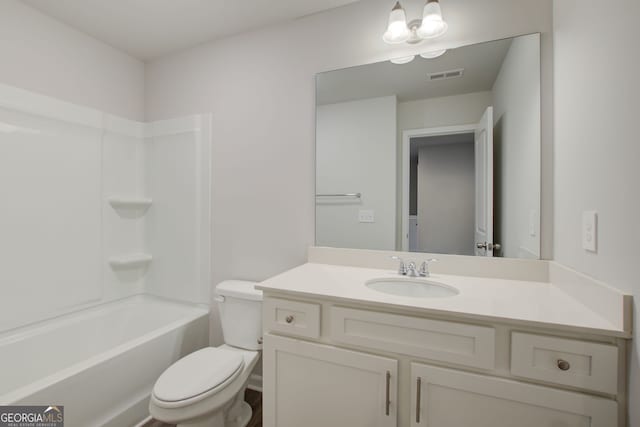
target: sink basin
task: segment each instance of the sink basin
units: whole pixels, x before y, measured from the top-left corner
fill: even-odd
[[[400,296],[419,298],[434,298],[451,297],[460,293],[456,288],[436,282],[424,279],[416,278],[380,278],[369,280],[364,284],[369,288],[383,293]]]

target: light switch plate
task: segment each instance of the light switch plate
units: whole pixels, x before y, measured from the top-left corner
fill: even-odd
[[[582,247],[586,250],[592,252],[597,252],[597,212],[593,211],[584,211],[582,219]]]
[[[375,222],[374,217],[374,211],[372,210],[359,210],[358,217],[359,222],[362,223],[371,223]]]

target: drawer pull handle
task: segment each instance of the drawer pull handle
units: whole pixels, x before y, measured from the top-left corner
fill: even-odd
[[[419,424],[420,422],[421,396],[421,377],[417,377],[416,398],[416,423]]]
[[[388,370],[386,373],[386,394],[385,411],[385,415],[389,417],[390,411],[390,386],[391,374]]]
[[[570,363],[567,361],[562,359],[558,359],[557,362],[557,366],[560,370],[565,371],[569,370],[570,368]]]
[[[294,320],[294,316],[292,315],[288,315],[285,319],[286,323],[291,324]]]

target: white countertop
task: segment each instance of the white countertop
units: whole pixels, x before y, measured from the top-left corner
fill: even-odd
[[[289,294],[293,296],[321,298],[398,309],[405,309],[426,314],[452,315],[467,318],[569,330],[578,332],[620,337],[628,337],[630,332],[594,311],[558,287],[544,282],[450,275],[446,274],[432,274],[428,280],[455,287],[461,292],[455,296],[440,298],[419,298],[390,295],[367,288],[364,282],[376,278],[394,278],[403,277],[390,270],[323,264],[307,263],[266,280],[255,287],[264,291]]]

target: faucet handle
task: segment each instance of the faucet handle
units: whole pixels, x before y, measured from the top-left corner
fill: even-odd
[[[407,268],[405,264],[403,259],[397,256],[390,256],[390,258],[395,260],[399,261],[399,263],[398,274],[402,275],[406,275],[407,273]]]
[[[419,270],[419,275],[422,277],[428,277],[430,276],[429,265],[430,262],[435,262],[439,261],[435,258],[430,258],[430,259],[423,261]]]

